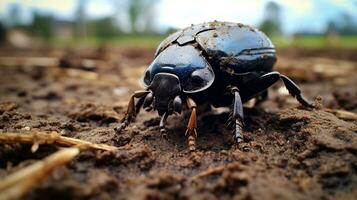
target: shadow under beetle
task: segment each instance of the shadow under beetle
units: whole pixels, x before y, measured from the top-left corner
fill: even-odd
[[[230,107],[231,111],[227,124],[233,129],[233,136],[237,144],[243,141],[242,128],[244,120],[242,103],[256,97],[258,103],[266,99],[268,95],[267,89],[279,80],[282,80],[289,93],[294,97],[305,107],[314,107],[302,95],[300,89],[292,80],[272,69],[276,61],[276,57],[274,45],[266,35],[257,29],[239,23],[221,22],[216,21],[195,25],[175,32],[162,41],[156,51],[154,60],[146,70],[142,80],[147,89],[135,92],[130,99],[126,113],[120,126],[114,129],[119,133],[133,120],[143,106],[147,111],[156,110],[161,117],[160,124],[160,132],[164,135],[166,134],[165,125],[168,116],[176,112],[180,114],[184,103],[192,111],[188,123],[186,133],[188,137],[188,146],[191,151],[195,150],[195,142],[197,135],[197,106],[204,103],[208,103],[216,107]]]

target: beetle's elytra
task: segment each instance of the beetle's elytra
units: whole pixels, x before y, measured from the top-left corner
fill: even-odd
[[[221,22],[217,21],[195,25],[175,32],[162,41],[155,54],[155,59],[146,70],[142,80],[147,90],[135,92],[130,99],[127,111],[121,125],[115,130],[119,132],[127,126],[137,115],[141,107],[147,110],[157,110],[161,117],[160,126],[160,132],[166,135],[165,124],[167,117],[175,112],[181,113],[182,107],[185,103],[188,109],[192,109],[187,128],[189,150],[195,150],[195,140],[197,136],[196,125],[196,107],[204,103],[208,103],[216,107],[229,106],[232,111],[228,120],[229,126],[234,129],[233,136],[237,143],[243,141],[242,130],[244,117],[242,103],[254,98],[259,102],[266,99],[268,95],[268,88],[281,79],[290,93],[294,97],[303,105],[307,107],[314,107],[302,95],[300,89],[292,80],[276,71],[273,71],[273,66],[276,61],[276,57],[274,45],[266,35],[257,29],[239,23]]]

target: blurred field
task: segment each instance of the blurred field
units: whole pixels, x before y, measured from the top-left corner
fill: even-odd
[[[102,38],[94,37],[87,37],[83,39],[79,39],[69,38],[71,39],[58,38],[50,39],[49,44],[54,46],[57,47],[74,47],[79,45],[82,46],[94,47],[111,44],[109,45],[124,46],[128,46],[140,48],[140,47],[145,48],[154,48],[159,45],[159,44],[162,40],[166,38],[166,35],[121,35],[123,36],[113,37]]]
[[[294,38],[293,37],[289,38],[285,37],[272,37],[272,40],[276,47],[281,48],[287,48],[293,46],[293,47],[312,48],[356,48],[357,46],[357,35],[352,35],[350,36],[336,36],[335,38],[331,38],[324,36],[302,36]]]
[[[74,47],[79,45],[93,47],[111,44],[109,45],[128,46],[141,48],[140,47],[146,48],[147,47],[156,48],[160,43],[163,40],[168,36],[164,35],[122,35],[124,36],[102,38],[94,37],[88,37],[84,39],[65,39],[55,38],[50,40],[50,44],[56,47]],[[291,47],[310,48],[357,48],[357,35],[353,35],[349,36],[338,36],[334,38],[330,38],[325,36],[310,36],[290,37],[276,36],[271,38],[273,42],[277,48],[287,48]]]

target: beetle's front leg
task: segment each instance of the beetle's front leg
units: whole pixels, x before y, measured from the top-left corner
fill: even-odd
[[[242,133],[244,131],[242,130],[244,123],[243,107],[241,99],[239,92],[239,90],[237,87],[228,88],[233,96],[234,94],[234,98],[232,103],[230,116],[228,120],[228,126],[232,128],[233,128],[233,135],[234,139],[237,144],[241,143],[243,141],[243,137]]]
[[[191,98],[187,98],[187,104],[188,108],[192,110],[187,127],[185,134],[186,135],[188,135],[188,146],[190,151],[195,151],[196,147],[197,128],[197,115],[196,111],[197,107],[196,103]]]
[[[150,93],[150,91],[136,91],[131,97],[129,101],[127,110],[124,117],[121,119],[121,123],[118,127],[114,128],[115,132],[118,133],[119,133],[129,125],[135,118],[144,102],[146,95]],[[139,99],[136,104],[135,102],[135,98],[139,98]]]

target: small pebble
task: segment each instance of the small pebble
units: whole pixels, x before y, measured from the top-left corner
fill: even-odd
[[[279,95],[285,95],[285,96],[289,95],[289,93],[287,89],[285,88],[287,87],[279,87],[278,92]]]

